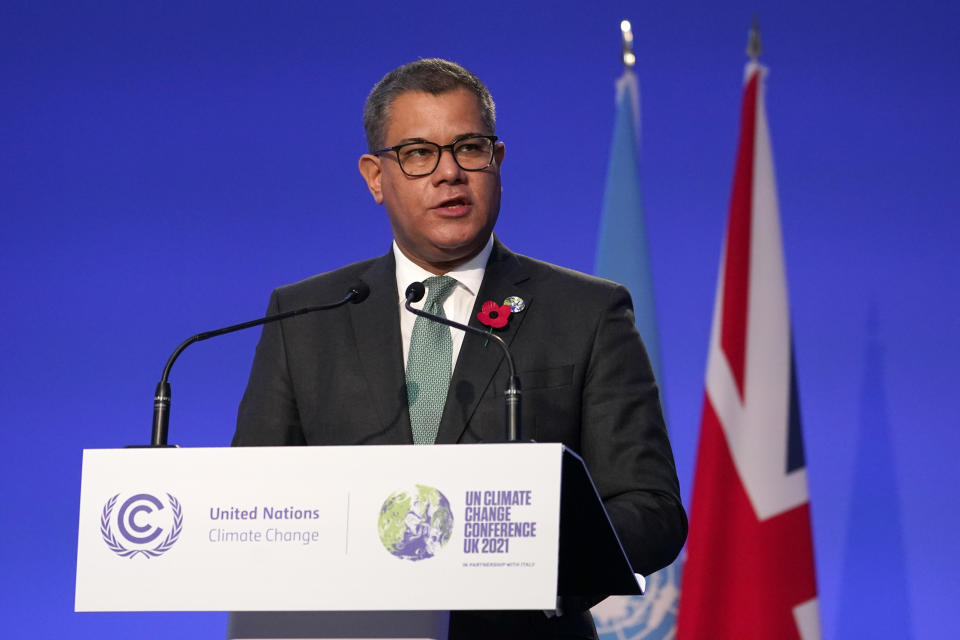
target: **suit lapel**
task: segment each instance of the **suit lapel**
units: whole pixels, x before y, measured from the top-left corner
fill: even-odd
[[[471,417],[485,393],[502,394],[502,389],[487,390],[504,358],[502,350],[496,343],[468,333],[464,338],[453,375],[437,437],[437,444],[451,444],[459,441]],[[489,329],[479,322],[476,316],[484,302],[491,300],[501,303],[508,297],[515,295],[521,297],[529,307],[532,299],[526,271],[516,256],[495,238],[493,247],[470,319],[469,325],[485,331]],[[526,316],[522,313],[510,315],[507,326],[495,331],[509,346]]]
[[[371,390],[370,401],[374,403],[381,421],[383,433],[392,432],[383,441],[399,443],[412,443],[412,432],[410,424],[402,359],[401,338],[398,317],[398,300],[394,258],[391,252],[374,262],[361,277],[369,286],[371,292],[367,300],[360,304],[349,306],[353,323],[361,365]]]

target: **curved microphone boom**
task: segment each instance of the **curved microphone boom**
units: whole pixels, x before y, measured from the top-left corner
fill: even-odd
[[[192,336],[180,344],[170,356],[163,370],[162,377],[155,390],[151,447],[168,447],[167,441],[171,392],[168,380],[169,374],[175,360],[191,344],[221,335],[317,311],[334,309],[350,302],[359,304],[369,296],[370,290],[366,283],[359,281],[350,288],[344,298],[332,303],[305,307],[202,333]]]
[[[504,340],[498,336],[467,325],[456,322],[444,317],[432,314],[412,307],[412,303],[417,302],[422,299],[425,294],[426,288],[422,282],[414,282],[408,286],[405,292],[405,308],[412,313],[425,318],[487,339],[491,339],[499,345],[503,352],[509,368],[509,373],[505,395],[506,423],[506,441],[511,442],[519,441],[521,430],[520,422],[521,390],[520,381],[516,373],[513,359]]]

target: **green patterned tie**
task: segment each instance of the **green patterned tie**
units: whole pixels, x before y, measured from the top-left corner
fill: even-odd
[[[445,403],[451,376],[452,360],[452,339],[449,327],[417,315],[412,331],[406,373],[408,401],[414,444],[433,444],[436,440],[438,429]],[[428,293],[423,310],[445,318],[443,303],[458,283],[454,278],[447,276],[434,276],[424,280]]]

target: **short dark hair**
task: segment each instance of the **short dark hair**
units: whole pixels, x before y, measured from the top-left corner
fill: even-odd
[[[393,101],[401,94],[411,91],[418,91],[438,95],[465,88],[477,97],[483,122],[489,129],[489,134],[495,134],[495,106],[490,92],[480,79],[461,65],[438,58],[425,58],[406,64],[389,72],[374,86],[367,98],[363,114],[365,133],[370,153],[381,149],[385,143],[384,137]]]

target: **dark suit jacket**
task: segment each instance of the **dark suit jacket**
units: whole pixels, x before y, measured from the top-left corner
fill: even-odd
[[[687,523],[652,370],[636,328],[629,293],[620,285],[514,254],[496,240],[469,324],[482,328],[475,316],[484,301],[519,296],[526,302],[526,309],[510,316],[507,327],[497,331],[511,348],[523,389],[522,438],[562,443],[583,456],[635,571],[646,575],[672,562],[685,540]],[[370,285],[370,297],[363,303],[265,325],[255,356],[249,383],[240,406],[234,445],[315,445],[412,444],[412,435],[406,399],[394,257],[391,253],[274,290],[267,312],[272,313],[338,299],[360,279]],[[507,373],[500,348],[467,334],[461,348],[438,433],[437,443],[497,442],[505,439],[503,394]],[[454,616],[452,626],[457,638],[562,637],[565,630],[577,637],[592,637],[592,626],[586,616],[565,615],[551,622],[539,612],[528,614]],[[495,627],[483,627],[509,618],[513,635]]]

